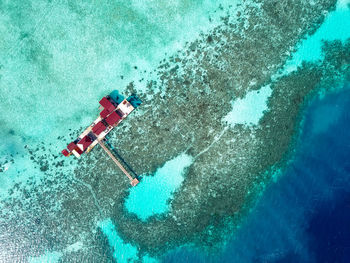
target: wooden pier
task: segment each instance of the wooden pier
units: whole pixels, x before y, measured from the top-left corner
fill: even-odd
[[[102,147],[109,156],[128,178],[132,186],[136,186],[139,182],[137,178],[133,178],[127,171],[123,166],[115,157],[112,153],[105,145],[102,140],[98,140],[99,145]]]

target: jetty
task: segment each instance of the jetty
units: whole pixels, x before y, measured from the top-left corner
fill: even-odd
[[[89,153],[98,143],[102,148],[120,169],[128,178],[132,186],[136,186],[139,182],[137,176],[133,178],[125,168],[117,159],[104,143],[103,141],[106,140],[106,135],[121,122],[135,109],[141,104],[141,100],[136,95],[132,95],[126,99],[115,90],[108,96],[102,98],[99,102],[101,111],[97,119],[79,135],[77,139],[67,145],[67,149],[62,150],[62,154],[68,158],[72,154],[78,158],[84,153]]]
[[[102,141],[98,141],[99,144],[120,169],[128,178],[130,182],[131,185],[134,186],[138,184],[139,182],[137,178],[133,178],[127,171],[123,166],[116,158],[112,153],[104,144]]]

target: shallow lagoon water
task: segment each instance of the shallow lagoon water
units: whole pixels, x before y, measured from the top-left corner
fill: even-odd
[[[136,254],[137,250],[136,248],[129,244],[124,243],[117,233],[115,226],[110,219],[106,219],[98,223],[98,227],[100,227],[102,231],[107,237],[109,243],[113,250],[113,257],[119,262],[127,262],[131,260],[136,260],[137,258]]]
[[[229,124],[233,126],[236,124],[253,125],[257,125],[264,113],[264,111],[268,110],[267,101],[272,92],[272,90],[269,85],[267,85],[256,91],[251,91],[246,94],[244,98],[240,99],[241,98],[235,99],[232,103],[232,109],[223,120]]]
[[[193,161],[192,157],[184,153],[167,162],[160,168],[158,168],[154,175],[150,176],[148,175],[142,178],[142,179],[138,186],[130,189],[130,193],[126,200],[125,205],[128,211],[136,214],[140,219],[145,220],[153,215],[164,213],[169,210],[169,202],[175,190],[179,188],[184,178],[184,171]]]
[[[0,145],[1,157],[14,158],[14,163],[8,163],[3,167],[6,175],[0,178],[1,198],[8,198],[8,191],[17,183],[33,183],[40,184],[40,179],[46,175],[35,167],[23,147],[28,144],[32,148],[38,147],[41,142],[45,143],[46,151],[42,154],[59,153],[66,145],[69,131],[88,125],[98,113],[98,99],[116,87],[122,92],[127,83],[134,80],[138,90],[145,86],[145,82],[137,81],[150,75],[152,71],[163,58],[182,48],[186,42],[195,39],[202,31],[206,32],[220,23],[223,12],[219,7],[235,6],[241,2],[224,1],[204,1],[199,4],[197,1],[155,1],[144,3],[134,1],[127,4],[119,2],[111,9],[119,10],[117,16],[111,17],[109,3],[101,3],[101,7],[93,11],[81,21],[79,15],[73,8],[60,4],[43,1],[35,1],[27,11],[19,10],[22,20],[18,23],[13,20],[17,13],[13,14],[4,9],[0,14],[0,30],[3,37],[4,49],[0,49],[0,55],[6,59],[1,67],[0,98],[4,103],[0,103],[2,128],[0,132],[2,137],[7,137],[6,143]],[[103,19],[110,19],[108,23],[117,23],[117,39],[110,38],[108,30],[105,26]],[[42,258],[58,258],[63,252],[48,252]],[[91,7],[77,2],[77,9],[84,12]],[[166,210],[166,201],[170,196],[170,189],[166,195],[160,208]],[[68,169],[62,171],[67,177],[74,168],[74,160]],[[65,136],[59,140],[57,136]],[[58,160],[64,160],[61,155]]]
[[[325,20],[315,33],[303,40],[301,42],[296,48],[296,52],[292,53],[292,58],[288,60],[281,74],[287,74],[297,69],[302,63],[304,61],[308,62],[315,61],[322,59],[323,54],[322,51],[322,44],[326,41],[339,40],[343,42],[350,37],[350,15],[349,8],[350,0],[339,0],[336,6],[336,10],[329,13]]]
[[[295,70],[301,65],[304,60],[309,62],[319,60],[323,58],[322,46],[325,41],[339,40],[343,42],[350,37],[350,21],[349,0],[341,0],[337,2],[336,9],[328,14],[325,20],[315,33],[302,40],[296,48],[296,52],[291,55],[291,57],[284,66],[282,71],[272,77],[273,80],[282,75],[288,74]],[[232,103],[232,109],[223,120],[233,126],[236,124],[257,125],[264,112],[267,108],[267,101],[272,91],[269,84],[256,91],[251,91],[243,98],[235,98]]]
[[[98,99],[115,88],[122,91],[129,82],[133,81],[141,89],[145,89],[145,83],[138,80],[147,77],[163,58],[174,53],[183,47],[187,41],[193,40],[203,31],[208,31],[220,22],[220,6],[236,5],[241,1],[206,1],[200,5],[195,1],[184,1],[178,0],[170,4],[165,1],[153,1],[145,3],[134,1],[126,4],[121,1],[114,4],[103,2],[99,8],[77,4],[77,13],[68,6],[40,1],[32,4],[34,14],[23,14],[23,18],[31,21],[11,21],[13,14],[1,13],[1,22],[0,31],[3,38],[4,48],[0,50],[1,56],[5,58],[1,70],[1,91],[0,98],[3,102],[0,106],[3,113],[2,117],[5,128],[1,132],[13,129],[17,135],[33,142],[43,141],[64,144],[56,140],[57,136],[68,134],[69,130],[88,125],[97,113]],[[92,14],[84,18],[79,17],[79,11],[83,12],[88,9]],[[109,23],[115,23],[116,32],[108,32]],[[13,143],[20,143],[15,135]],[[23,105],[21,98],[27,101]],[[21,31],[28,31],[22,36]],[[20,26],[13,26],[11,22]],[[16,111],[19,107],[23,111]],[[113,15],[113,10],[118,12]],[[107,26],[103,23],[107,20]]]
[[[146,82],[139,80],[149,78],[156,79],[152,72],[162,59],[177,52],[188,42],[193,40],[202,32],[207,32],[221,22],[220,17],[224,14],[220,6],[227,8],[232,5],[233,11],[241,1],[185,1],[180,0],[169,3],[165,1],[156,1],[146,2],[134,1],[127,3],[120,1],[114,3],[102,1],[98,9],[92,4],[80,2],[70,5],[55,2],[35,1],[29,4],[30,8],[21,8],[21,1],[13,3],[9,9],[4,8],[0,13],[0,33],[2,37],[0,75],[1,125],[0,136],[8,139],[0,145],[0,160],[13,158],[15,162],[6,164],[6,176],[0,178],[0,198],[6,198],[7,191],[16,183],[25,182],[35,175],[35,179],[38,183],[43,173],[34,167],[32,161],[26,157],[25,144],[35,149],[41,142],[45,143],[46,151],[42,154],[57,153],[65,147],[69,139],[70,130],[76,130],[90,124],[98,113],[98,100],[115,88],[122,92],[131,80],[141,92],[146,86]],[[115,32],[109,31],[112,23],[115,27]],[[90,14],[81,17],[85,12]],[[63,139],[57,138],[64,135]]]
[[[113,258],[119,263],[123,263],[132,262],[137,260],[141,260],[144,263],[155,263],[159,261],[154,258],[150,257],[149,255],[145,255],[140,259],[137,254],[138,251],[136,247],[128,243],[125,243],[121,237],[118,234],[116,227],[113,223],[110,218],[105,219],[105,220],[98,222],[98,227],[102,230],[103,234],[107,237],[109,245],[110,245],[113,251]]]

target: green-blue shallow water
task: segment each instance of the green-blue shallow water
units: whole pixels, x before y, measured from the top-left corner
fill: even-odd
[[[136,248],[129,244],[125,244],[121,238],[118,235],[114,225],[110,219],[105,219],[105,220],[98,223],[98,225],[101,229],[103,233],[107,236],[109,244],[113,249],[114,251],[113,255],[115,259],[119,262],[127,262],[131,260],[135,260],[137,259],[136,254]]]
[[[241,1],[175,1],[170,4],[166,1],[101,2],[97,9],[93,3],[78,2],[69,4],[43,1],[14,2],[8,6],[4,3],[0,13],[0,34],[2,38],[0,50],[1,62],[1,90],[0,97],[1,125],[0,136],[8,138],[0,146],[0,155],[6,156],[24,153],[23,146],[29,144],[34,148],[42,141],[50,151],[57,151],[56,147],[63,149],[66,145],[66,140],[57,140],[57,136],[63,136],[80,127],[88,126],[97,114],[98,100],[112,90],[117,89],[122,92],[127,84],[133,81],[139,90],[144,90],[147,83],[141,79],[158,77],[152,75],[155,68],[165,56],[174,54],[182,48],[186,42],[194,40],[201,32],[205,32],[219,24],[223,12],[219,7],[235,6]],[[8,176],[0,178],[2,195],[17,182],[26,181],[30,174],[35,174],[38,179],[41,171],[33,169],[31,161],[18,155],[18,162],[5,166]]]
[[[321,59],[323,55],[321,51],[323,42],[326,41],[339,40],[343,42],[349,38],[350,34],[349,30],[350,26],[350,21],[349,2],[346,0],[341,0],[337,2],[336,11],[330,12],[327,16],[325,20],[317,31],[312,35],[308,37],[304,40],[296,47],[297,51],[292,55],[292,59],[288,61],[285,67],[288,71],[295,69],[298,65],[299,67],[304,60],[308,62]]]
[[[165,163],[162,167],[158,168],[154,175],[144,177],[138,185],[130,190],[130,193],[126,200],[125,205],[128,211],[136,214],[140,218],[144,220],[151,216],[167,212],[169,209],[169,204],[173,193],[181,184],[184,178],[183,177],[184,170],[194,161],[192,157],[184,153]]]

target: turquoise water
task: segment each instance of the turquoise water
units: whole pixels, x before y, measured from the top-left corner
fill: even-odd
[[[119,263],[133,262],[140,259],[137,254],[138,251],[136,247],[123,241],[118,234],[115,226],[109,218],[99,222],[98,221],[98,225],[104,234],[107,238],[109,243],[113,250],[113,256],[115,260]],[[148,255],[144,255],[141,260],[144,263],[155,263],[159,261],[153,258]]]
[[[104,0],[98,8],[78,2],[76,6],[77,12],[63,4],[46,3],[46,1],[36,1],[32,2],[33,13],[23,15],[24,21],[12,21],[12,13],[0,12],[0,27],[3,43],[0,54],[4,60],[1,73],[1,102],[2,120],[7,128],[15,130],[19,136],[40,140],[55,141],[49,138],[69,133],[68,129],[88,125],[97,111],[99,98],[115,88],[122,91],[129,82],[133,81],[143,89],[146,83],[139,83],[138,80],[147,76],[167,54],[171,55],[184,46],[186,42],[195,39],[201,31],[208,31],[220,22],[219,4],[226,6],[239,3],[230,1],[179,1],[159,1],[133,1],[126,3],[117,0],[114,4]],[[78,11],[92,13],[84,17],[80,17]],[[115,32],[109,32],[111,24],[115,25]],[[27,100],[23,105],[21,98]],[[20,107],[22,111],[14,111]]]
[[[324,22],[316,32],[304,40],[296,47],[296,51],[291,56],[291,57],[284,66],[282,71],[271,78],[274,79],[281,75],[288,74],[302,64],[303,60],[308,62],[320,60],[323,58],[322,47],[324,41],[341,40],[343,42],[350,37],[350,23],[349,0],[342,0],[337,2],[336,10],[328,14]],[[232,102],[232,109],[223,120],[233,127],[236,124],[253,125],[257,125],[266,110],[268,110],[267,101],[272,92],[271,87],[267,85],[256,91],[251,91],[246,94],[244,98],[235,98]],[[336,111],[336,109],[328,109],[332,112]]]
[[[322,47],[324,41],[341,40],[343,42],[350,37],[350,14],[348,5],[350,1],[346,0],[342,0],[337,2],[336,10],[328,14],[325,20],[315,33],[305,39],[296,47],[296,51],[291,56],[291,57],[284,66],[282,71],[271,78],[274,79],[282,75],[288,74],[301,66],[303,61],[308,61],[308,62],[320,60],[323,58]],[[237,124],[253,125],[258,123],[263,114],[267,109],[266,103],[272,91],[269,86],[264,86],[258,91],[251,91],[243,98],[234,99],[232,103],[232,109],[224,119],[229,124],[233,126]]]
[[[169,203],[175,190],[180,187],[181,184],[184,179],[184,170],[193,163],[193,158],[184,153],[167,162],[161,167],[151,176],[144,176],[138,186],[130,189],[130,193],[126,200],[125,205],[128,211],[136,214],[140,219],[145,220],[151,216],[163,213],[169,211]]]
[[[100,227],[103,233],[107,236],[109,244],[113,249],[113,256],[117,261],[121,263],[128,262],[131,260],[135,260],[138,258],[136,254],[137,254],[137,249],[133,246],[129,244],[124,243],[124,242],[119,236],[117,233],[115,226],[111,220],[110,219],[106,219],[98,223],[98,227]]]
[[[322,50],[322,44],[326,41],[339,40],[343,42],[350,37],[350,14],[348,5],[350,2],[349,0],[339,0],[337,3],[336,10],[328,14],[325,20],[315,33],[304,40],[297,46],[297,51],[293,53],[292,58],[286,64],[283,70],[283,74],[289,73],[294,70],[302,64],[302,61],[316,61],[322,59],[323,55]]]
[[[193,162],[193,158],[184,153],[165,163],[162,167],[158,168],[154,175],[150,176],[151,175],[144,176],[141,181],[137,186],[130,189],[130,193],[125,202],[125,205],[128,211],[136,214],[140,219],[145,220],[151,216],[163,213],[169,212],[169,201],[171,200],[173,192],[179,187],[184,179],[183,174],[185,168],[189,166]],[[98,225],[107,237],[108,241],[114,252],[113,255],[118,262],[128,262],[128,260],[135,260],[138,258],[137,253],[137,248],[129,244],[124,243],[117,233],[116,228],[110,219],[106,219],[99,222]],[[157,262],[157,260],[148,256],[144,256],[141,261],[147,263]]]
[[[253,125],[257,125],[264,113],[264,111],[268,110],[267,101],[272,92],[272,90],[269,85],[263,87],[256,91],[251,91],[246,94],[244,98],[240,99],[237,99],[232,102],[232,110],[225,116],[223,120],[233,127],[236,124]]]
[[[14,158],[14,162],[8,163],[2,167],[5,175],[0,177],[0,200],[8,198],[8,192],[17,182],[27,185],[28,191],[33,184],[41,184],[41,179],[46,176],[29,158],[24,146],[28,145],[34,149],[44,144],[45,148],[38,154],[46,155],[57,154],[67,145],[70,129],[74,130],[89,125],[98,113],[98,100],[116,87],[122,93],[126,85],[132,80],[140,91],[147,85],[139,79],[157,79],[152,73],[161,60],[170,56],[183,48],[186,43],[196,39],[201,32],[207,32],[221,23],[221,19],[230,4],[233,11],[240,9],[236,5],[243,1],[214,0],[192,1],[130,1],[100,2],[97,8],[94,3],[78,1],[69,4],[40,0],[26,2],[26,8],[21,8],[22,1],[12,1],[9,9],[4,2],[0,14],[0,33],[1,37],[0,54],[0,97],[1,125],[0,136],[7,139],[0,146],[0,161]],[[180,183],[173,181],[166,192],[162,193],[163,198],[156,209],[156,214],[167,210],[166,202]],[[67,178],[71,178],[77,160],[71,159],[73,163],[59,169]],[[32,259],[45,260],[49,257],[52,261],[59,258],[64,251],[56,252],[48,251],[46,254]],[[56,161],[65,160],[61,155]],[[64,188],[64,180],[59,185]],[[147,183],[148,176],[141,187]],[[43,190],[51,190],[44,186]],[[57,138],[64,135],[63,139]]]
[[[94,3],[79,1],[70,4],[40,1],[29,1],[25,8],[20,8],[22,1],[14,1],[7,10],[6,3],[0,13],[0,33],[1,37],[0,54],[1,59],[0,70],[0,99],[1,123],[0,136],[7,139],[0,146],[0,162],[3,158],[12,159],[11,155],[16,156],[14,163],[8,163],[4,168],[6,176],[0,177],[0,198],[6,198],[8,190],[17,183],[31,181],[38,183],[44,175],[40,170],[33,167],[32,161],[27,158],[23,145],[28,145],[35,150],[41,142],[45,143],[46,151],[41,154],[58,153],[66,146],[70,129],[75,130],[90,124],[98,114],[98,100],[115,88],[122,93],[128,83],[132,81],[140,91],[146,87],[146,82],[140,79],[158,79],[152,73],[161,60],[181,50],[187,42],[194,40],[202,32],[207,32],[222,22],[220,18],[225,14],[221,6],[226,9],[232,5],[232,11],[243,1],[214,0],[192,1],[179,0],[170,2],[161,0],[153,1],[102,1],[97,8]],[[59,141],[58,136],[65,136]]]

